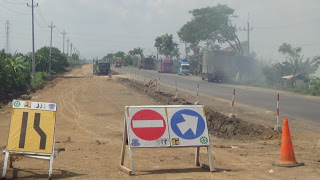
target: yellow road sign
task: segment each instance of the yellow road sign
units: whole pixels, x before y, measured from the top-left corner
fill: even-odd
[[[23,108],[15,108],[15,105],[18,105],[17,101],[15,101],[13,107],[10,127],[9,134],[7,151],[30,152],[35,153],[53,154],[53,148],[55,128],[56,112],[47,110],[27,109],[30,107],[29,104],[21,101],[19,102]]]

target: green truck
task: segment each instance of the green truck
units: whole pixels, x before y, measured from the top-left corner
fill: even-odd
[[[107,62],[94,60],[93,63],[93,74],[98,75],[108,75],[110,72],[110,63]]]

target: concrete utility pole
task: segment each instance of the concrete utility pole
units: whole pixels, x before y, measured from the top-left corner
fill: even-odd
[[[28,2],[27,5],[27,6],[32,8],[32,75],[33,83],[35,83],[35,52],[34,37],[34,9],[35,5],[37,8],[38,4],[39,3],[35,4],[34,5],[34,0],[32,0],[32,4],[29,6]]]
[[[247,35],[248,47],[248,52],[250,55],[250,31],[253,30],[253,27],[250,27],[249,20],[249,12],[248,15],[247,28],[246,27],[240,28],[238,29],[242,31],[247,31]]]
[[[72,50],[73,44],[71,42],[70,52],[70,56],[72,60]]]
[[[61,33],[63,36],[63,54],[65,51],[65,36],[67,33],[66,34],[65,30]]]
[[[52,22],[51,20],[51,25],[49,27],[51,30],[50,47],[49,56],[49,75],[51,75],[51,65],[52,59],[51,55],[52,43],[52,31],[55,26],[54,27]]]
[[[7,20],[5,26],[6,41],[5,42],[5,51],[6,53],[10,53],[10,38],[9,40],[10,32],[10,24],[9,20]]]
[[[68,56],[69,52],[69,43],[70,41],[68,37],[66,41],[67,43],[67,57],[69,57],[69,54]]]

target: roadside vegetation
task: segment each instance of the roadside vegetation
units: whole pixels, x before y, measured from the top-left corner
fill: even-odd
[[[45,83],[45,77],[49,75],[49,47],[43,47],[36,51],[35,55],[36,59],[36,66],[35,83],[33,83],[32,78],[32,70],[31,66],[32,58],[31,53],[25,54],[19,53],[11,54],[7,53],[3,50],[0,51],[0,104],[5,103],[23,94],[28,94],[33,91],[40,88],[44,87]],[[52,48],[52,56],[51,75],[66,72],[68,69],[82,64],[82,62],[76,54],[69,58],[64,54],[57,48]]]
[[[319,78],[311,76],[318,70],[320,63],[320,56],[306,58],[301,52],[303,48],[297,47],[293,47],[287,43],[283,43],[279,48],[278,52],[283,55],[283,59],[278,59],[276,63],[267,62],[263,59],[259,59],[257,53],[249,51],[247,42],[241,42],[237,35],[239,28],[234,24],[232,20],[237,17],[234,10],[226,5],[220,5],[190,10],[191,19],[178,30],[179,41],[185,43],[185,57],[190,63],[190,72],[194,75],[202,75],[202,61],[203,55],[207,52],[221,51],[234,53],[236,58],[236,62],[230,65],[234,72],[228,82],[238,84],[266,88],[279,89],[304,94],[320,96],[320,82]],[[163,34],[154,39],[156,52],[140,47],[135,48],[127,53],[120,51],[108,54],[101,59],[104,61],[112,63],[116,61],[122,61],[124,66],[138,67],[140,60],[147,57],[155,59],[155,71],[158,62],[161,57],[169,57],[173,59],[173,73],[177,73],[178,60],[182,60],[177,41],[174,40],[172,34]],[[221,46],[230,46],[222,50]],[[148,52],[149,56],[145,56],[143,52]]]

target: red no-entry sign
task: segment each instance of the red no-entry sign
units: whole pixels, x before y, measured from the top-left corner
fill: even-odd
[[[134,134],[138,137],[144,140],[148,141],[152,141],[158,139],[165,133],[167,125],[165,120],[162,116],[162,115],[155,111],[146,109],[145,110],[141,110],[135,113],[132,118],[131,121],[131,128]]]

